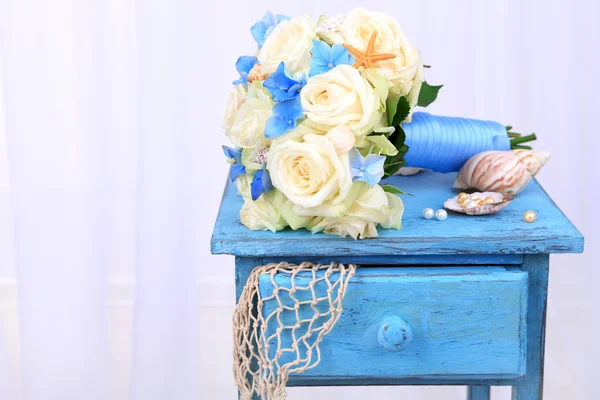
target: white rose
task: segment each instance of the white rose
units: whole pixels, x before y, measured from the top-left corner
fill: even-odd
[[[268,167],[273,185],[297,206],[306,207],[317,207],[327,201],[336,204],[340,203],[347,195],[352,185],[348,155],[338,155],[332,142],[327,137],[311,134],[303,136],[304,142],[289,140],[282,142],[274,142],[270,149]]]
[[[358,217],[350,216],[346,216],[340,219],[325,217],[316,225],[311,230],[312,233],[324,232],[328,234],[335,234],[343,237],[350,236],[356,239],[360,239],[372,237],[377,237],[377,229],[374,223]]]
[[[243,103],[244,103],[247,92],[246,86],[244,84],[240,84],[235,86],[234,90],[229,94],[226,105],[223,125],[225,132],[229,132],[233,124],[234,119],[237,112]]]
[[[327,72],[310,78],[301,92],[301,103],[308,120],[328,130],[336,126],[343,125],[348,125],[356,137],[357,147],[361,147],[364,143],[364,136],[371,133],[382,117],[381,99],[367,79],[362,76],[358,70],[348,65],[340,65]]]
[[[316,24],[306,14],[289,20],[280,22],[268,37],[259,52],[258,59],[261,64],[261,72],[264,74],[270,74],[274,73],[281,62],[283,61],[290,72],[294,75],[308,72],[311,62],[311,52],[313,41],[316,37]]]
[[[268,230],[275,232],[283,229],[288,226],[285,220],[279,211],[279,207],[286,201],[285,197],[278,191],[274,189],[260,196],[257,200],[253,201],[250,192],[250,183],[253,177],[247,174],[238,178],[235,183],[244,199],[244,203],[240,211],[240,221],[247,227],[252,230]]]
[[[332,217],[325,217],[310,230],[314,233],[324,231],[325,233],[336,234],[343,236],[350,236],[355,239],[360,238],[377,237],[377,225],[379,224],[384,228],[391,228],[400,229],[402,216],[404,209],[401,199],[393,194],[387,193],[378,185],[370,187],[366,184],[361,182],[354,183],[354,189],[358,189],[358,195],[349,208],[344,216],[338,218]]]
[[[339,34],[334,37],[334,41],[338,43],[346,43],[362,51],[366,49],[373,32],[377,32],[377,38],[375,48],[377,53],[390,53],[397,56],[392,59],[378,62],[373,65],[374,69],[389,80],[397,89],[400,96],[410,95],[409,100],[411,106],[416,105],[420,88],[423,81],[423,66],[420,51],[410,44],[397,22],[391,17],[385,14],[360,8],[356,8],[350,11],[346,16],[341,26]]]
[[[248,92],[245,100],[230,120],[230,127],[226,132],[234,146],[242,148],[253,148],[258,144],[265,146],[270,145],[270,140],[264,136],[265,124],[272,114],[274,104],[267,90],[263,88],[261,82],[254,82],[248,86]]]

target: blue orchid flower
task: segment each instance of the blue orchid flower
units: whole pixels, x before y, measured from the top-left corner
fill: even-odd
[[[255,23],[251,28],[251,32],[254,38],[257,43],[259,48],[261,48],[268,37],[272,32],[275,27],[281,22],[290,19],[290,17],[283,15],[275,15],[269,11],[267,11],[261,20]]]
[[[265,137],[272,139],[276,138],[291,130],[296,128],[298,119],[302,117],[304,113],[299,98],[289,100],[275,104],[273,110],[273,114],[267,121],[265,128]]]
[[[371,154],[364,158],[355,147],[349,152],[349,159],[352,177],[353,181],[363,181],[367,183],[372,187],[380,181],[384,174],[384,165],[386,158],[385,156]]]
[[[266,164],[263,164],[263,168],[255,173],[253,180],[251,184],[251,192],[252,200],[256,201],[262,194],[270,191],[273,187],[271,180],[270,175],[266,168]]]
[[[342,64],[351,65],[355,62],[349,51],[340,44],[334,44],[331,48],[327,43],[317,40],[313,40],[312,59],[309,74],[310,77],[327,72],[337,66]]]
[[[233,183],[240,175],[247,173],[245,167],[242,163],[241,156],[242,158],[242,151],[237,149],[232,148],[227,146],[223,146],[223,150],[225,155],[232,164],[230,176]]]
[[[306,84],[306,80],[304,76],[300,77],[299,80],[294,79],[291,74],[285,66],[284,62],[281,62],[276,71],[264,81],[263,86],[269,90],[274,100],[281,102],[293,99],[298,97],[302,88]]]
[[[251,56],[240,56],[236,63],[236,68],[241,78],[233,82],[234,85],[243,84],[247,84],[247,79],[249,73],[256,64],[258,64],[258,58]]]

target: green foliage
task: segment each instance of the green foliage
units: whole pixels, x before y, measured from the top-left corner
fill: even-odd
[[[390,176],[397,172],[405,163],[404,156],[410,148],[405,145],[406,135],[400,124],[398,125],[394,133],[390,136],[389,140],[393,143],[398,152],[395,156],[391,156],[387,157],[384,166],[384,177]]]
[[[366,137],[366,140],[372,143],[372,147],[370,153],[373,154],[383,155],[390,156],[394,156],[399,152],[391,141],[384,135],[371,135]]]
[[[410,105],[406,97],[402,96],[403,97],[389,98],[387,102],[388,122],[390,126],[397,126],[401,124],[406,118],[410,112]]]
[[[399,189],[394,186],[390,185],[385,185],[381,186],[384,191],[392,194],[399,195],[403,195],[408,194]]]
[[[424,80],[420,91],[417,105],[423,107],[427,107],[436,100],[439,92],[443,85],[435,86],[431,86]]]

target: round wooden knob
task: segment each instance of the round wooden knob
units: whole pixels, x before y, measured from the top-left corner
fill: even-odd
[[[385,318],[381,323],[378,332],[378,342],[384,349],[390,352],[398,352],[404,350],[411,342],[413,338],[412,330],[408,323],[396,316],[391,316]]]

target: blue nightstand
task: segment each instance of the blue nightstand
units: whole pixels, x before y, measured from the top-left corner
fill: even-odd
[[[451,213],[446,221],[424,220],[420,214],[425,207],[442,208],[443,202],[457,193],[451,190],[455,175],[426,172],[415,176],[389,178],[387,182],[415,196],[402,196],[406,207],[402,230],[379,230],[379,238],[358,241],[323,234],[311,235],[308,231],[252,232],[240,223],[238,213],[243,202],[234,185],[227,185],[211,242],[213,254],[231,254],[236,256],[236,294],[238,298],[251,271],[256,266],[278,261],[328,263],[332,261],[361,265],[350,282],[344,301],[344,312],[334,328],[321,344],[322,358],[320,365],[302,374],[290,376],[288,386],[377,385],[468,385],[470,399],[489,399],[489,385],[513,385],[513,400],[542,399],[545,323],[549,264],[549,254],[583,252],[583,237],[556,206],[535,180],[505,210],[491,216],[468,216]],[[537,212],[537,222],[529,224],[522,219],[526,210]],[[409,327],[411,335],[398,335]]]

